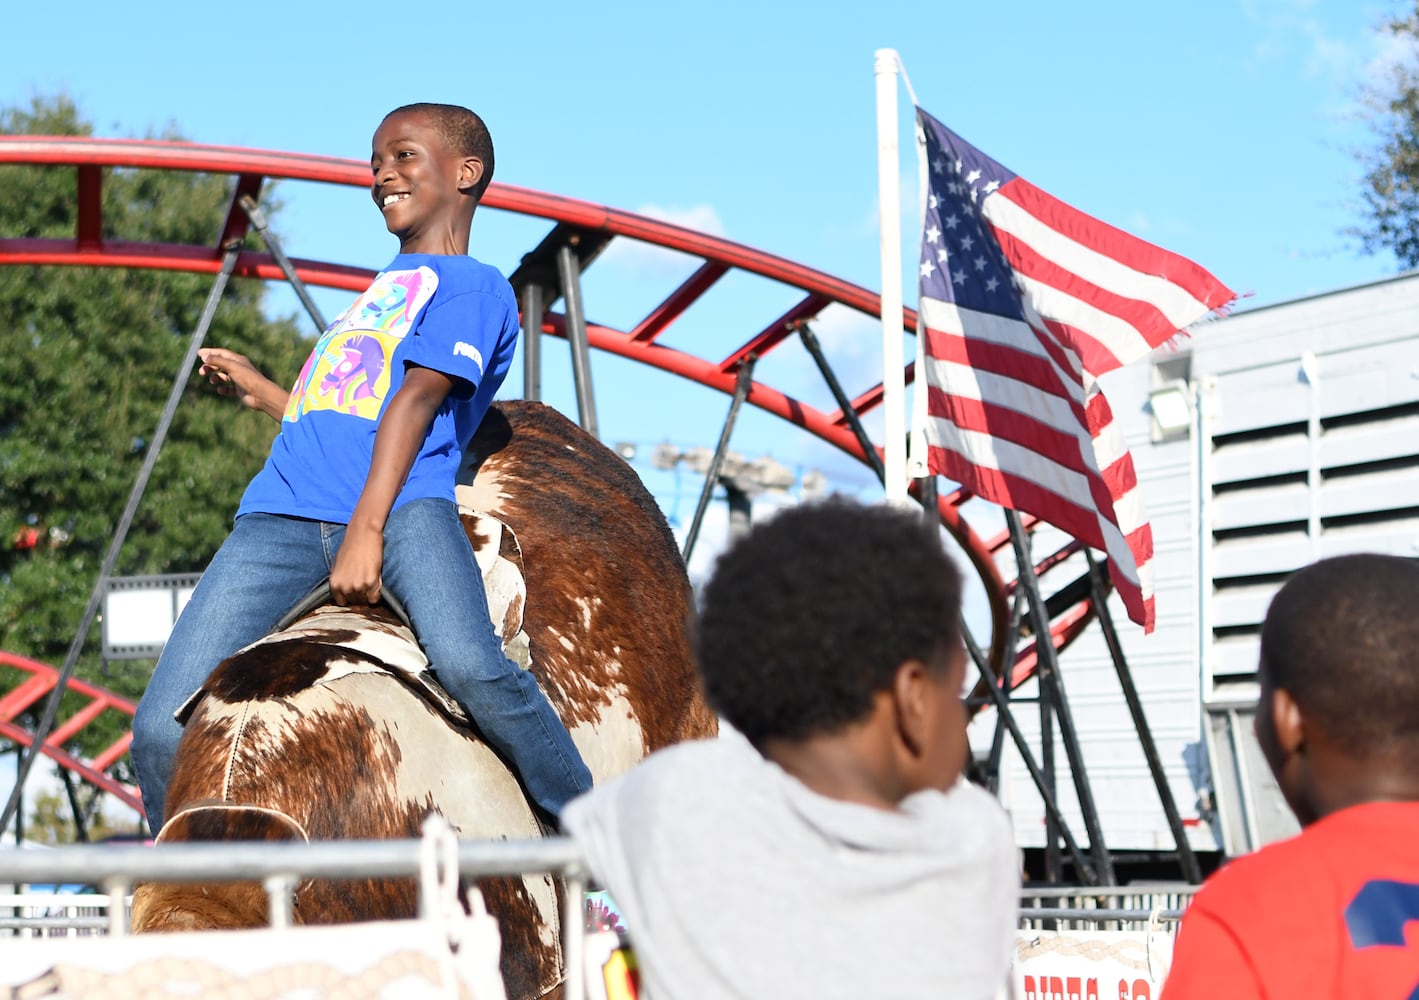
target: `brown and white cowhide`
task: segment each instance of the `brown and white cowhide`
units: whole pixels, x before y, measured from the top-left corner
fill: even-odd
[[[326,605],[223,662],[192,702],[168,794],[169,814],[159,841],[414,838],[430,811],[445,815],[462,839],[537,837],[542,831],[515,777],[435,683],[407,625],[383,607],[347,609]],[[510,655],[533,671],[599,782],[623,771],[655,748],[715,733],[715,720],[699,696],[687,640],[692,594],[675,541],[652,497],[622,459],[553,410],[538,403],[506,402],[492,408],[475,438],[459,499],[486,580],[492,614]],[[514,998],[559,994],[561,952],[557,892],[549,876],[480,880],[488,908],[500,921],[507,993]],[[141,885],[134,897],[134,930],[260,926],[268,919],[264,891],[255,884],[165,885]],[[416,897],[413,880],[305,881],[295,893],[295,919],[306,924],[414,916]]]

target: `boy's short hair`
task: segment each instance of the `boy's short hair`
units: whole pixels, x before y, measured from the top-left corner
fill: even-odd
[[[1274,597],[1262,626],[1260,672],[1270,686],[1288,691],[1309,721],[1319,726],[1333,743],[1349,754],[1363,758],[1415,752],[1419,744],[1419,566],[1413,561],[1389,555],[1355,554],[1321,560],[1293,574]]]
[[[494,148],[489,130],[479,115],[469,109],[457,105],[423,102],[402,106],[391,111],[385,118],[402,113],[421,113],[431,120],[450,150],[461,156],[475,156],[482,161],[484,168],[483,174],[473,192],[474,199],[480,201],[494,174]]]
[[[771,737],[800,741],[812,735],[836,731],[869,715],[874,692],[890,688],[899,665],[913,658],[941,669],[960,643],[961,576],[941,546],[939,531],[926,528],[921,513],[835,498],[780,511],[722,554],[702,592],[694,645],[709,704],[757,747]]]

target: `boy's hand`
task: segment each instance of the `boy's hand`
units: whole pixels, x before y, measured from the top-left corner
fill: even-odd
[[[330,587],[337,604],[376,603],[380,595],[384,525],[438,410],[446,398],[453,383],[451,376],[417,365],[409,365],[403,383],[390,400],[379,422],[365,485],[352,512],[343,541],[331,570]]]
[[[379,602],[382,582],[383,532],[372,528],[361,528],[351,525],[347,529],[330,574],[330,589],[336,605],[373,604]]]
[[[198,373],[200,377],[204,377],[224,396],[234,396],[243,406],[266,413],[280,420],[283,415],[288,394],[258,370],[244,355],[222,348],[203,348],[198,351],[201,362]]]

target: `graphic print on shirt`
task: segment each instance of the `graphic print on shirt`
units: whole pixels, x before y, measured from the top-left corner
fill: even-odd
[[[438,286],[437,274],[426,266],[414,270],[386,272],[378,276],[362,296],[327,328],[307,360],[290,394],[283,420],[295,422],[304,414],[318,410],[333,410],[376,421],[391,381],[390,363],[396,347],[410,331],[415,320]]]

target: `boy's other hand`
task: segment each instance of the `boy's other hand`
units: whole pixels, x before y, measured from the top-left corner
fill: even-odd
[[[201,364],[197,373],[214,386],[220,395],[234,397],[245,407],[270,414],[278,419],[283,415],[286,394],[282,389],[260,372],[246,356],[223,348],[203,348],[198,351]]]
[[[336,604],[342,606],[357,604],[374,604],[379,602],[382,582],[383,532],[372,528],[362,528],[352,525],[347,528],[345,536],[337,553],[330,575],[330,589]]]

